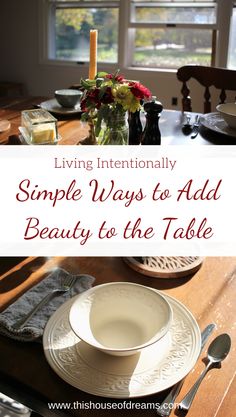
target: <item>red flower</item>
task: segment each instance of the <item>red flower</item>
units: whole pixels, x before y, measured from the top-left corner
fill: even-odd
[[[112,74],[108,74],[107,73],[106,78],[111,79],[113,79],[119,83],[122,83],[124,79],[124,76],[122,75],[118,75],[114,77],[114,75]]]
[[[101,101],[99,96],[100,92],[99,88],[95,88],[95,89],[88,91],[85,98],[81,101],[81,105],[84,99],[86,106],[88,108],[92,105],[93,107],[100,108],[101,104]]]
[[[149,89],[142,85],[141,83],[137,82],[132,82],[128,85],[131,86],[131,91],[134,96],[138,99],[142,100],[144,99],[148,99],[151,97],[151,93]]]
[[[99,96],[99,92],[101,91],[97,88],[94,89],[90,91],[89,91],[87,96],[89,100],[95,102],[93,103],[98,103],[100,101]]]
[[[86,98],[83,98],[80,103],[81,111],[83,112],[87,112],[88,110],[86,100]]]
[[[101,98],[101,103],[105,104],[109,104],[114,102],[114,97],[113,99],[112,91],[111,87],[107,87],[104,93]]]

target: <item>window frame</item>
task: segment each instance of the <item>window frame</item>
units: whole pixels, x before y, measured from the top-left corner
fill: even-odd
[[[44,0],[39,3],[40,9],[39,13],[40,19],[40,62],[44,64],[49,64],[64,66],[71,66],[78,67],[79,64],[75,61],[67,60],[61,60],[54,58],[55,47],[53,27],[54,23],[55,9],[57,5],[61,8],[70,7],[86,7],[90,8],[95,7],[107,7],[109,2],[109,7],[118,7],[119,11],[118,34],[118,63],[104,63],[109,70],[111,71],[117,67],[127,69],[142,71],[176,72],[176,69],[171,68],[144,66],[137,66],[133,64],[132,60],[134,48],[135,29],[140,28],[171,28],[169,27],[182,28],[211,29],[216,45],[213,41],[212,61],[212,65],[227,67],[231,16],[234,5],[234,0],[216,0],[217,13],[216,14],[216,23],[205,24],[195,23],[151,23],[134,22],[132,11],[133,7],[132,0],[106,1],[90,1],[76,0],[72,1],[48,0]],[[174,2],[168,5],[165,1],[161,2],[165,7],[178,7]],[[192,2],[192,5],[200,4],[204,6],[204,2]],[[84,68],[88,68],[88,62],[82,64]],[[212,5],[209,1],[205,4]],[[152,7],[156,3],[152,1]],[[186,5],[183,1],[182,6]],[[99,65],[103,64],[99,61]],[[140,2],[139,5],[143,3],[145,2]]]

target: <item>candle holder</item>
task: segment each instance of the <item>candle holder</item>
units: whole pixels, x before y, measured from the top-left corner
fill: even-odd
[[[96,140],[94,125],[93,121],[89,120],[91,121],[88,121],[89,130],[88,132],[88,136],[84,139],[77,144],[79,145],[97,145],[97,138]]]

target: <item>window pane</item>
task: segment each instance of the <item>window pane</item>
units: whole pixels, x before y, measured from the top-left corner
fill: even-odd
[[[85,62],[89,62],[89,35],[90,29],[98,29],[98,62],[116,63],[118,58],[118,8],[58,8],[56,11],[56,47],[55,58],[58,59]]]
[[[135,4],[136,3],[146,3],[144,4],[153,3],[206,3],[204,4],[216,3],[217,0],[131,0],[131,2]],[[63,0],[62,0],[60,1],[65,1]],[[66,1],[68,0],[64,0]]]
[[[228,65],[228,67],[232,69],[236,69],[236,8],[234,8],[233,11],[232,19],[231,24],[230,39],[229,46]]]
[[[216,19],[215,7],[159,7],[136,7],[135,18],[135,22],[139,22],[172,23],[185,23],[210,24],[215,23]]]
[[[133,4],[134,3],[216,3],[217,0],[131,0]],[[61,1],[70,1],[68,0],[58,0]],[[84,0],[86,1],[88,0]],[[89,0],[91,1],[93,0]]]
[[[169,28],[167,29],[137,29],[135,39],[135,48],[133,64],[136,66],[144,66],[168,68],[177,68],[183,65],[190,64],[211,65],[211,54],[212,30],[186,29],[175,29]]]
[[[106,2],[106,1],[110,3],[119,3],[119,0],[113,0],[115,1],[111,0],[48,0],[50,4],[51,3],[81,3],[88,2],[93,3],[101,1],[102,2]]]

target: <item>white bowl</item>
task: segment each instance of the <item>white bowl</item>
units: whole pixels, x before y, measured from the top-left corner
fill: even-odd
[[[80,90],[70,89],[63,89],[59,90],[56,90],[54,94],[56,99],[61,106],[67,108],[74,108],[78,103],[81,99],[82,93]]]
[[[221,114],[225,121],[232,129],[236,129],[236,103],[224,103],[226,104],[221,104],[216,107],[217,111]]]
[[[93,347],[112,355],[123,356],[133,354],[150,345],[156,342],[166,334],[169,329],[172,319],[172,311],[170,306],[165,297],[153,289],[137,284],[126,282],[119,282],[115,283],[110,283],[97,286],[77,296],[70,310],[69,321],[72,329],[77,336],[82,340]]]

